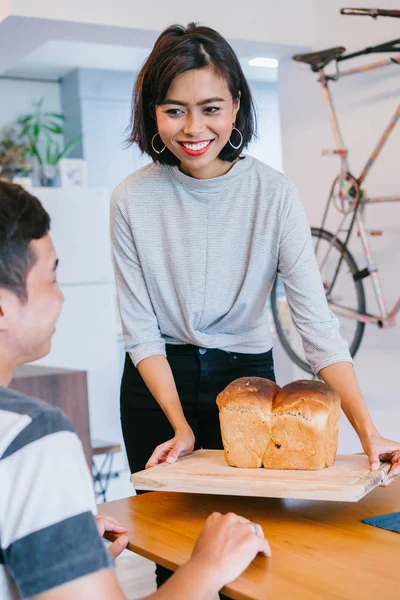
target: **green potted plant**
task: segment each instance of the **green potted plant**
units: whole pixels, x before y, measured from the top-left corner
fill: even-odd
[[[60,160],[69,155],[72,150],[80,143],[81,137],[71,140],[68,144],[64,146],[63,141],[64,129],[63,124],[67,117],[61,113],[47,112],[43,112],[43,107],[44,97],[37,101],[33,101],[34,112],[27,114],[21,115],[17,122],[20,129],[19,135],[20,139],[25,141],[28,147],[28,154],[38,161],[40,181],[43,186],[54,186],[59,184],[59,179],[57,167]]]

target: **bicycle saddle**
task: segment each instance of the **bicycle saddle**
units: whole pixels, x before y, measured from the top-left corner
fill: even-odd
[[[340,56],[346,49],[343,47],[337,47],[317,52],[304,54],[299,54],[292,56],[293,60],[305,63],[310,65],[313,72],[315,72],[323,68],[333,60]]]

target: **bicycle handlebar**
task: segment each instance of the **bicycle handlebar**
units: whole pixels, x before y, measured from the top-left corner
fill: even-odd
[[[391,17],[396,18],[400,18],[400,10],[373,9],[353,8],[342,8],[339,13],[343,15],[358,16],[369,16],[376,19],[379,16]]]

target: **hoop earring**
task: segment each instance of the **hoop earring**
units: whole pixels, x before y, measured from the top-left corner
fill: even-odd
[[[162,149],[163,150],[158,151],[154,146],[154,139],[158,136],[160,135],[158,131],[152,138],[151,143],[152,148],[153,150],[156,154],[160,154],[165,150],[166,146],[164,145]],[[160,138],[161,140],[161,137]]]
[[[242,146],[243,142],[243,137],[241,132],[235,127],[234,128],[233,126],[232,131],[236,130],[240,136],[240,142],[238,146],[233,145],[230,139],[230,137],[228,141],[232,148],[236,150],[237,149],[238,149]]]

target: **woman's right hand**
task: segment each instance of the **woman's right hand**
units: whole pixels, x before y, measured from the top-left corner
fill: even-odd
[[[146,465],[146,469],[147,469],[163,462],[174,463],[178,458],[192,453],[194,448],[195,438],[192,430],[189,426],[176,430],[174,438],[171,439],[157,446]]]

